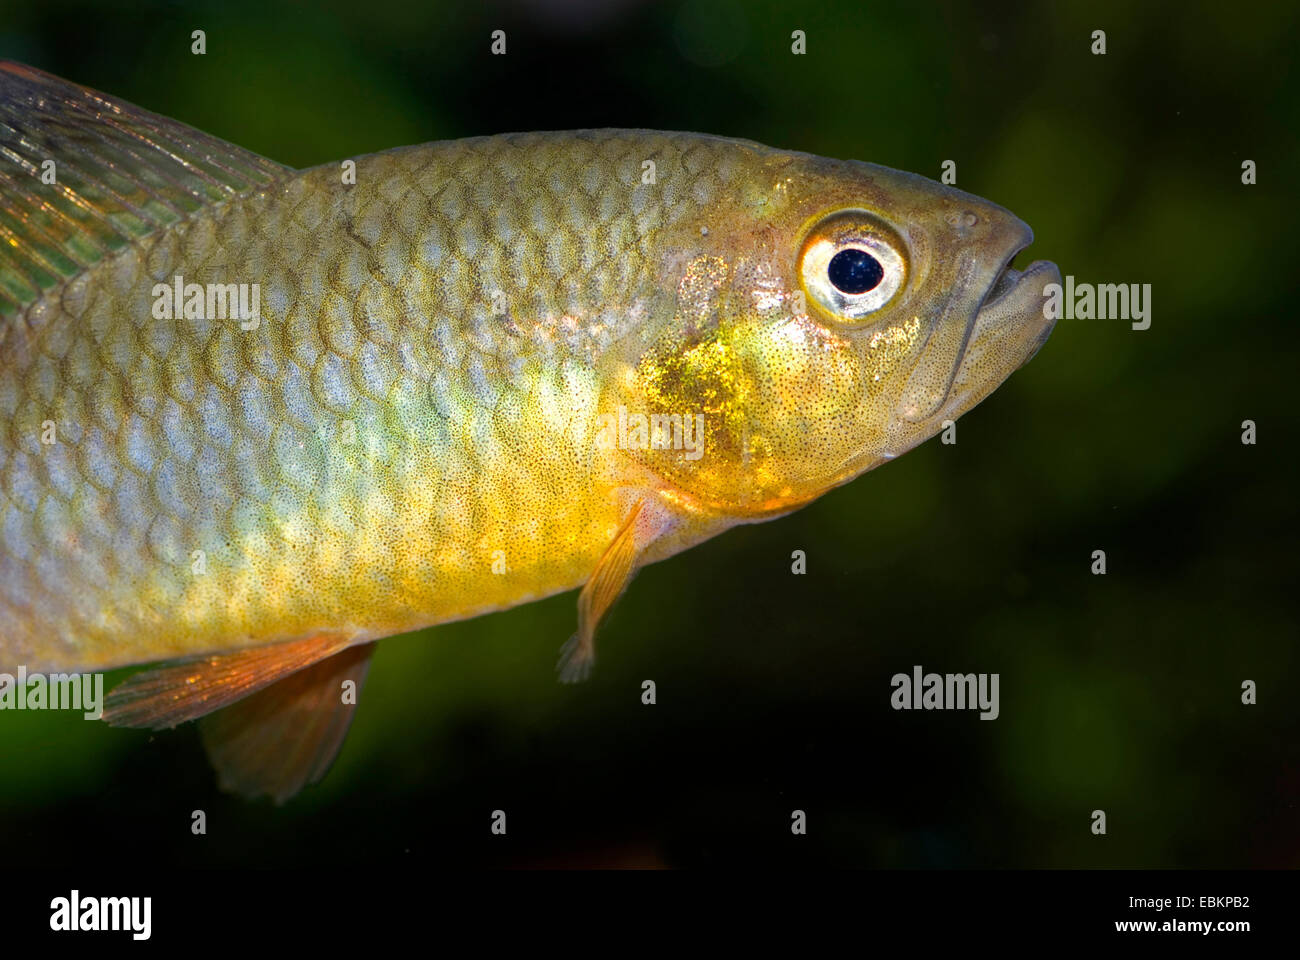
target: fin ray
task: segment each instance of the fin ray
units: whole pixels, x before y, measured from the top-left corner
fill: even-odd
[[[187,658],[133,675],[110,691],[105,700],[103,719],[113,726],[159,728],[172,727],[223,708],[325,658],[330,657],[353,644],[351,635],[323,634],[300,640],[239,650],[232,653]]]
[[[293,172],[288,168],[195,129],[98,92],[14,62],[0,61],[0,222],[7,241],[0,246],[0,317],[16,315],[44,294],[125,245],[207,207],[280,182]],[[54,160],[55,183],[44,183],[42,163]],[[0,323],[0,343],[8,327]]]
[[[342,683],[352,680],[359,695],[376,644],[369,642],[346,649],[282,679],[230,706],[200,719],[200,733],[223,790],[251,797],[267,794],[279,805],[305,787],[322,779],[335,760],[350,727],[356,708],[355,703],[342,703]]]
[[[579,595],[579,617],[578,630],[563,647],[557,669],[563,683],[581,682],[589,675],[595,659],[594,636],[600,623],[627,586],[635,572],[638,550],[636,540],[636,523],[645,501],[640,499],[634,504]]]

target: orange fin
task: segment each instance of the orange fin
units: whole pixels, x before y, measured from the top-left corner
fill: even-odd
[[[594,635],[602,619],[630,581],[635,571],[635,563],[638,553],[635,533],[636,521],[641,512],[644,501],[638,499],[633,506],[581,592],[578,601],[579,615],[578,630],[563,647],[557,667],[562,683],[575,683],[586,679],[594,663]]]
[[[373,642],[351,647],[284,678],[231,706],[201,719],[200,732],[222,789],[249,797],[267,794],[279,805],[307,786],[322,779],[338,754],[354,716],[357,699],[343,700],[344,684],[351,680],[354,694],[360,694],[375,646]]]
[[[330,657],[351,645],[353,641],[349,635],[325,634],[300,640],[240,650],[232,653],[189,658],[136,674],[110,691],[105,701],[103,719],[113,726],[158,728],[172,727],[223,708],[325,658]]]

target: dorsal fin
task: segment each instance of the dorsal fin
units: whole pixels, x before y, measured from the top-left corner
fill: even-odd
[[[203,208],[269,186],[292,172],[286,167],[177,122],[18,63],[4,61],[0,63],[0,343],[5,338],[6,318],[16,315],[43,294],[135,240]]]

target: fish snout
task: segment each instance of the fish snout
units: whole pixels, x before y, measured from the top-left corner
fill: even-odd
[[[1030,336],[1027,350],[1021,365],[1029,362],[1047,340],[1055,326],[1056,318],[1047,316],[1046,304],[1048,299],[1046,288],[1054,284],[1060,290],[1062,280],[1060,271],[1056,264],[1049,261],[1033,261],[1022,275],[1036,292],[1036,300],[1041,308],[1035,313],[1037,332],[1031,327],[1027,332]]]
[[[1060,271],[1053,262],[1035,261],[1022,271],[1007,268],[996,278],[975,318],[965,350],[954,376],[951,391],[940,416],[955,418],[985,398],[1008,377],[1031,359],[1048,339],[1055,323],[1046,310],[1048,285],[1060,282]]]

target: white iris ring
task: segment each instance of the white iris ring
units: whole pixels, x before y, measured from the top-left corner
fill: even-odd
[[[802,276],[809,294],[828,312],[848,320],[862,319],[889,302],[902,285],[905,272],[904,261],[895,248],[883,239],[868,233],[855,235],[817,238],[805,248],[802,264]],[[879,283],[871,289],[857,294],[843,292],[834,286],[828,275],[829,263],[839,252],[851,249],[860,250],[877,259],[884,273]]]

